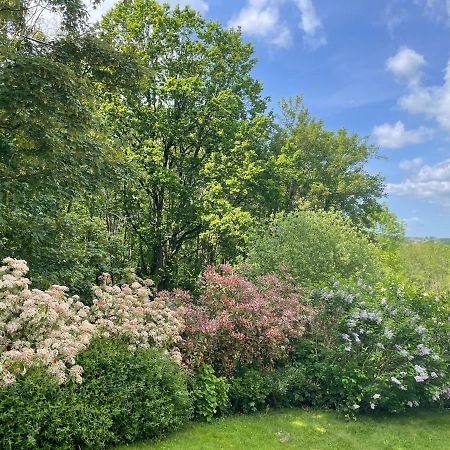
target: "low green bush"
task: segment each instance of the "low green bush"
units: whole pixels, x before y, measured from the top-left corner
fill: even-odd
[[[190,385],[193,401],[194,415],[196,419],[209,421],[217,415],[223,414],[228,410],[229,404],[229,389],[230,385],[225,377],[220,377],[216,376],[213,367],[208,364],[203,364],[196,372],[192,378]]]
[[[174,361],[157,350],[138,349],[131,353],[126,344],[117,340],[95,339],[88,348],[78,356],[77,361],[84,369],[82,384],[71,383],[60,386],[43,371],[37,370],[30,371],[25,377],[18,377],[16,382],[0,391],[0,448],[6,450],[27,449],[61,449],[84,448],[99,449],[116,444],[159,437],[183,425],[191,417],[191,402],[187,388],[187,377]]]
[[[187,377],[174,361],[157,350],[148,350],[140,349],[130,352],[126,344],[116,340],[98,339],[93,342],[87,350],[80,355],[79,363],[84,369],[83,383],[79,387],[79,396],[82,402],[89,405],[94,409],[103,409],[107,406],[107,413],[112,425],[113,441],[118,443],[155,438],[176,429],[187,421],[191,414],[191,403],[187,388]]]
[[[240,374],[230,380],[230,400],[232,411],[242,413],[250,413],[265,409],[268,405],[268,399],[270,392],[270,385],[267,373],[252,369],[248,369],[246,370],[242,370]]]

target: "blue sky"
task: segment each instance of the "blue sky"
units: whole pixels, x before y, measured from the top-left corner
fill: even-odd
[[[380,146],[380,152],[386,159],[371,161],[370,171],[380,171],[386,177],[388,196],[386,200],[390,208],[407,223],[409,236],[450,237],[450,0],[201,0],[172,0],[171,4],[188,4],[202,12],[208,19],[217,20],[225,26],[241,27],[245,39],[253,42],[258,60],[254,74],[264,85],[264,93],[272,98],[274,108],[279,97],[302,94],[306,105],[314,116],[322,118],[329,129],[344,127],[363,136],[369,136],[371,142]],[[108,0],[103,10],[115,0]]]

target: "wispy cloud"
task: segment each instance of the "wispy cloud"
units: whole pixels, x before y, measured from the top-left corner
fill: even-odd
[[[414,0],[414,3],[423,7],[427,15],[431,18],[439,22],[450,24],[450,0]]]
[[[391,36],[392,37],[396,28],[407,19],[407,11],[404,5],[402,0],[391,0],[387,2],[387,3],[382,14],[382,20],[386,25],[388,29]]]
[[[304,42],[306,46],[314,50],[326,44],[327,42],[322,23],[318,16],[311,0],[296,0],[297,6],[301,14],[301,18],[299,26],[304,33]]]
[[[271,44],[281,47],[288,47],[292,44],[293,34],[287,22],[282,16],[283,5],[289,3],[294,3],[300,14],[299,27],[303,34],[303,39],[306,49],[315,50],[327,43],[322,23],[318,16],[311,0],[248,0],[246,5],[235,15],[229,20],[229,26],[235,28],[240,27],[243,33],[253,36],[261,37]]]
[[[400,183],[391,183],[387,185],[387,192],[392,195],[399,196],[406,196],[426,199],[432,202],[445,206],[450,207],[450,159],[448,159],[433,165],[424,165],[413,177],[409,177]]]
[[[410,160],[404,160],[399,163],[399,167],[403,170],[408,171],[416,169],[420,167],[424,164],[424,162],[423,158],[418,157]]]
[[[372,135],[374,138],[377,145],[386,148],[400,148],[408,145],[421,143],[431,138],[433,133],[432,130],[422,126],[416,129],[411,130],[407,130],[402,121],[398,121],[392,125],[388,123],[378,125],[373,128]]]
[[[240,28],[242,32],[250,35],[262,37],[267,39],[273,44],[282,47],[286,47],[290,45],[291,41],[291,33],[287,25],[280,19],[280,6],[281,2],[278,0],[249,0],[247,5],[239,11],[239,13],[230,20],[229,25],[234,28]]]

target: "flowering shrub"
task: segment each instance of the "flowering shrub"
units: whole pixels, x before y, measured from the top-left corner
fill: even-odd
[[[67,288],[55,285],[44,291],[36,289],[29,290],[30,280],[25,277],[28,272],[26,261],[6,258],[0,268],[0,387],[12,384],[19,373],[23,375],[32,367],[44,366],[48,373],[61,384],[70,379],[81,382],[82,369],[75,361],[77,354],[89,344],[95,328],[88,320],[89,308],[79,301],[78,296],[68,297],[66,293]]]
[[[105,337],[116,337],[120,336],[126,339],[130,350],[134,350],[139,347],[144,349],[157,348],[168,351],[178,363],[182,361],[177,345],[181,341],[180,333],[184,330],[183,308],[175,305],[180,301],[189,297],[185,292],[176,290],[171,293],[167,292],[160,292],[154,299],[150,288],[152,284],[151,279],[141,283],[135,281],[131,285],[125,284],[120,287],[109,285],[110,277],[105,273],[102,277],[103,285],[92,287],[95,297],[89,315],[91,322],[96,325],[98,334]]]
[[[284,281],[272,275],[259,277],[255,283],[233,272],[231,266],[223,264],[218,272],[210,266],[203,275],[201,281],[203,290],[198,303],[187,302],[185,319],[186,327],[183,344],[184,357],[188,366],[197,367],[205,362],[211,364],[219,374],[232,374],[239,365],[253,365],[264,368],[272,366],[276,362],[287,357],[291,348],[290,339],[298,338],[304,333],[305,327],[314,313],[313,309],[306,306],[303,291],[297,289],[288,281]]]
[[[387,409],[393,411],[435,402],[443,396],[448,385],[448,359],[442,337],[446,335],[448,344],[448,320],[440,314],[428,317],[417,306],[418,300],[407,295],[403,288],[396,287],[376,290],[363,286],[356,290],[340,290],[336,284],[333,290],[322,290],[313,292],[313,301],[323,307],[315,321],[314,334],[316,350],[322,347],[321,362],[317,361],[321,379],[328,392],[333,405],[355,410]],[[430,302],[425,296],[422,301]]]

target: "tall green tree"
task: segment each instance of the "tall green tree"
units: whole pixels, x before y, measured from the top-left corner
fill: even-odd
[[[46,3],[16,0],[0,6],[0,256],[8,255],[27,259],[34,270],[33,276],[44,285],[58,282],[81,288],[82,284],[93,284],[96,273],[104,269],[117,242],[112,245],[105,218],[106,208],[100,207],[117,178],[117,164],[121,154],[97,113],[98,106],[95,85],[99,82],[117,89],[136,74],[131,57],[120,55],[88,30],[85,20],[87,16],[84,2],[76,0],[55,0]],[[50,38],[41,30],[36,19],[44,9],[60,13],[62,18],[61,28],[57,36]]]
[[[261,85],[250,74],[255,62],[251,45],[243,43],[239,32],[224,29],[217,23],[206,21],[190,8],[171,8],[150,0],[136,0],[117,5],[102,21],[103,36],[124,52],[136,55],[145,73],[138,90],[122,91],[116,94],[105,88],[103,93],[104,101],[103,112],[123,143],[127,161],[135,169],[135,180],[124,183],[124,208],[127,219],[134,232],[135,248],[139,255],[139,271],[152,276],[164,287],[175,278],[192,276],[204,263],[223,258],[231,259],[241,251],[246,231],[253,223],[258,194],[258,181],[263,173],[270,119],[266,112],[266,100],[261,97]]]
[[[369,215],[381,210],[379,199],[383,196],[384,188],[382,175],[368,173],[367,166],[369,159],[377,156],[377,148],[355,134],[350,134],[343,128],[336,132],[326,130],[322,121],[313,119],[304,105],[301,97],[281,99],[281,122],[272,142],[275,171],[279,179],[279,197],[274,209],[280,211],[292,211],[300,199],[306,199],[315,207],[326,210],[335,209],[341,211],[357,224],[367,224]]]

